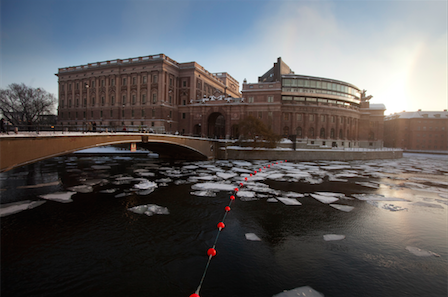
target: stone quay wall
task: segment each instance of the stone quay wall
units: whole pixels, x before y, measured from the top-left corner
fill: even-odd
[[[382,159],[398,159],[403,157],[403,151],[396,149],[368,150],[341,150],[331,149],[325,150],[321,149],[311,150],[313,149],[303,150],[282,150],[256,149],[240,149],[221,147],[218,158],[220,159],[239,160],[282,160],[282,159],[290,161],[314,161],[318,160],[339,161],[365,160]]]

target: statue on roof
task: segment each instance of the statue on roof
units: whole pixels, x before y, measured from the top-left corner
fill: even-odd
[[[366,96],[366,94],[367,90],[364,89],[361,94],[361,101],[368,101],[373,97],[372,95]]]

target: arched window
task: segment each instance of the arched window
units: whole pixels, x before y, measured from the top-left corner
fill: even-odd
[[[296,129],[296,133],[297,137],[302,137],[302,128],[301,127],[297,127]]]
[[[339,131],[339,139],[343,139],[343,133],[341,128]]]
[[[330,132],[330,138],[333,139],[335,138],[335,130],[332,128]]]
[[[369,140],[374,140],[375,139],[374,136],[374,132],[372,131],[370,131],[369,136]]]
[[[309,134],[308,132],[309,136],[310,137],[314,137],[314,129],[312,126],[309,130]]]
[[[320,131],[320,138],[322,138],[322,139],[326,137],[325,129],[323,128],[321,128]]]
[[[283,128],[283,132],[284,136],[290,135],[289,134],[289,128],[290,127],[286,126]]]

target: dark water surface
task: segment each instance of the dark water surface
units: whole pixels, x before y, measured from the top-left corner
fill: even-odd
[[[309,286],[327,296],[447,296],[448,260],[447,225],[447,158],[410,155],[400,160],[343,163],[327,162],[287,164],[311,173],[314,180],[323,179],[315,185],[312,180],[286,178],[257,181],[277,191],[254,201],[235,200],[227,217],[216,248],[219,255],[212,259],[200,296],[270,296],[301,286]],[[85,156],[71,155],[51,159],[0,174],[2,208],[12,202],[42,200],[39,196],[93,181],[93,192],[74,194],[70,203],[48,201],[38,207],[1,217],[1,296],[188,296],[196,291],[207,260],[206,250],[212,246],[217,232],[216,224],[221,220],[231,192],[219,191],[214,198],[191,195],[193,185],[204,182],[191,177],[214,177],[217,168],[231,173],[232,167],[253,170],[268,162],[243,166],[239,164],[203,162],[170,164],[141,157]],[[340,211],[309,196],[313,192],[337,192],[353,198],[352,194],[373,193],[409,200],[380,202],[408,209],[395,211],[356,199],[340,199],[337,204],[355,206],[351,212]],[[158,187],[149,195],[140,195],[132,190],[136,182],[117,184],[117,175],[137,177],[136,169],[146,169],[156,175],[144,178],[157,182]],[[154,204],[168,208],[170,215],[148,215],[132,213],[129,208],[144,204]],[[303,205],[291,207],[280,202],[272,203],[265,201],[292,191],[306,196],[298,199]],[[439,256],[419,257],[408,251],[409,246],[433,252]],[[329,176],[340,173],[357,174],[345,181],[329,181]],[[324,241],[324,234],[343,234],[345,239],[338,241]],[[379,182],[379,189],[361,186],[357,182]],[[261,241],[246,241],[245,233],[256,233]],[[238,178],[209,181],[238,185]],[[61,184],[31,188],[20,187],[59,181]],[[289,168],[272,167],[269,171],[287,173]],[[198,169],[181,169],[186,165],[199,165]],[[94,169],[99,165],[110,165],[110,169]],[[99,193],[106,189],[118,189],[113,193]],[[129,194],[124,197],[114,197],[120,193]],[[159,181],[168,177],[172,180]]]

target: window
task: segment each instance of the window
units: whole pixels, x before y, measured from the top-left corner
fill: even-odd
[[[152,117],[155,117],[155,111],[156,110],[152,109]]]
[[[122,81],[122,85],[126,85],[127,81],[126,83],[126,78],[123,78]]]
[[[158,81],[158,76],[157,75],[153,75],[153,83],[157,83]]]
[[[92,102],[92,106],[96,105],[95,104],[95,97],[92,97],[92,101],[90,102]]]
[[[132,95],[132,104],[135,105],[136,103],[136,95],[134,95],[136,94]]]
[[[115,86],[115,79],[111,79],[111,85],[114,86]]]
[[[185,119],[186,117],[186,113],[182,113],[182,119]]]
[[[297,117],[297,121],[302,121],[302,114],[297,114],[296,117]]]
[[[172,103],[172,97],[173,96],[169,95],[169,103]]]
[[[326,119],[325,115],[321,115],[321,122],[325,122],[325,117]]]
[[[76,83],[76,90],[79,90],[79,83]]]
[[[110,110],[110,118],[113,118],[113,110]]]
[[[169,86],[172,86],[173,84],[173,80],[171,77],[169,80]]]
[[[248,97],[248,103],[253,103],[254,101],[254,97]]]
[[[86,112],[84,110],[83,115],[84,120],[86,117]]]
[[[142,80],[143,78],[143,84],[146,84],[147,82],[147,77],[145,76],[143,76]]]
[[[301,127],[297,127],[296,131],[296,135],[299,137],[302,137],[302,128]]]
[[[287,121],[289,120],[289,113],[284,113],[284,120]]]
[[[79,107],[79,98],[77,98],[76,101],[76,107]]]
[[[94,89],[95,85],[95,83],[94,79],[91,83],[91,85]]]
[[[187,86],[187,82],[184,80],[182,83],[184,88],[185,87]]]
[[[314,116],[315,115],[311,114],[309,116],[309,121],[312,122],[314,121]]]
[[[262,119],[262,113],[260,110],[258,113],[258,118],[261,119]]]
[[[102,95],[101,99],[101,103],[103,107],[105,104],[104,98]]]
[[[142,104],[146,104],[146,94],[142,94]]]
[[[153,98],[152,103],[155,104],[157,103],[157,94],[155,93],[153,93],[152,98]]]
[[[115,104],[115,100],[114,96],[111,96],[111,105],[114,105]]]
[[[83,99],[84,103],[83,101],[83,106],[86,107],[87,105],[87,99],[85,98]]]
[[[103,111],[101,109],[100,114],[100,118],[104,117],[103,116]]]
[[[122,104],[125,105],[126,103],[126,97],[124,94],[122,97]]]
[[[326,136],[325,130],[326,129],[322,128],[320,130],[320,138],[325,138]]]
[[[132,108],[131,113],[132,117],[134,117],[135,113],[133,109]]]
[[[309,130],[309,137],[314,137],[314,129],[312,126]]]
[[[61,100],[61,107],[64,108],[64,100]]]
[[[273,117],[273,112],[271,111],[268,112],[268,117],[271,118]]]
[[[132,80],[132,84],[135,85],[136,85],[136,77],[133,77]]]
[[[104,80],[101,80],[101,86],[104,87]]]
[[[274,97],[272,96],[268,96],[268,102],[270,103],[274,102]]]

